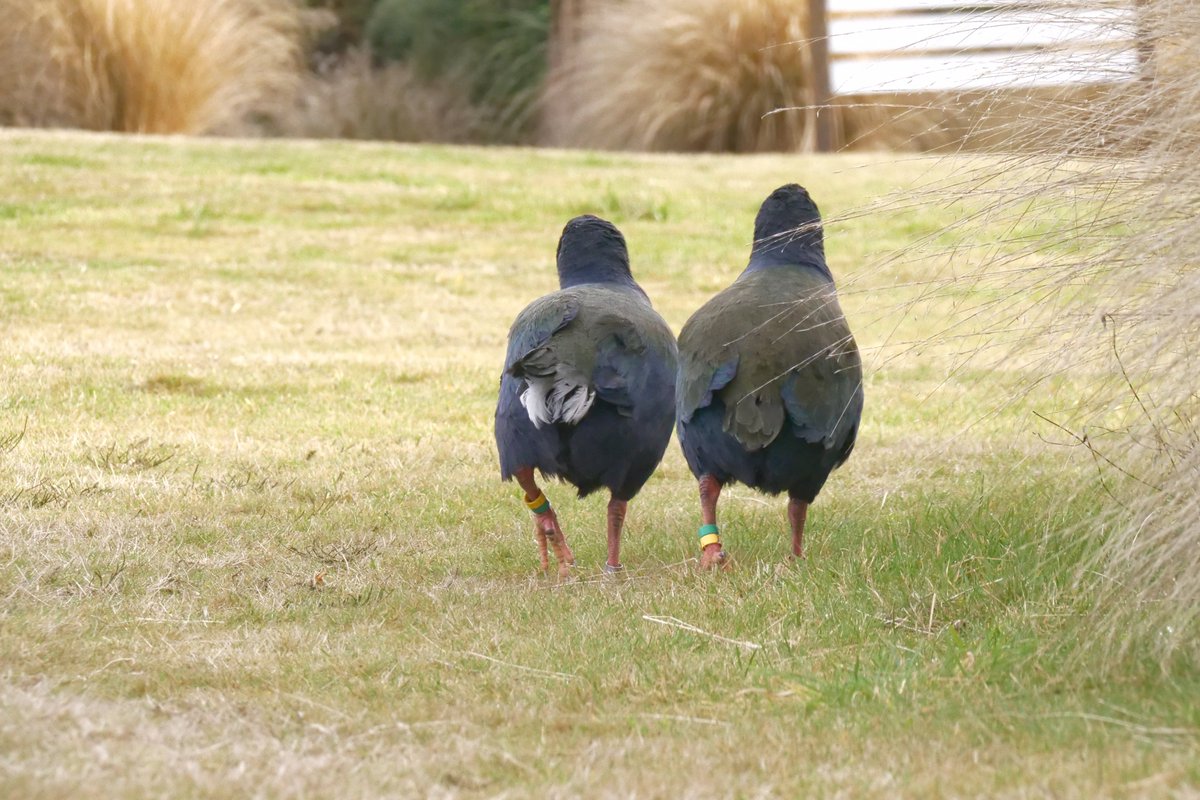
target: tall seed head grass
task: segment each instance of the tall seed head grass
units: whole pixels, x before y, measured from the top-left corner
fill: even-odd
[[[1154,0],[1141,6],[1141,43],[1152,56],[1143,77],[1115,87],[1044,92],[1023,98],[1021,117],[980,115],[976,135],[1005,134],[1010,156],[986,162],[925,195],[887,202],[968,202],[981,210],[950,231],[979,244],[949,253],[947,273],[927,276],[931,294],[946,292],[965,298],[954,326],[936,338],[969,342],[962,359],[983,365],[998,357],[1027,366],[1027,380],[1013,392],[1041,394],[1042,420],[1032,420],[1038,436],[1073,448],[1092,461],[1105,498],[1088,527],[1077,532],[1094,545],[1077,578],[1092,607],[1083,628],[1071,631],[1074,647],[1111,668],[1149,657],[1168,669],[1181,663],[1200,665],[1200,378],[1200,89],[1192,67],[1200,58],[1200,5],[1189,0]],[[1009,109],[1013,93],[1000,91],[977,102]],[[1061,378],[1085,391],[1052,395],[1045,389]]]
[[[199,0],[183,3],[172,0],[0,0],[0,17],[6,20],[0,36],[0,121],[10,124],[66,127],[148,133],[225,133],[239,131],[253,116],[267,117],[289,104],[300,76],[303,13],[289,0]]]
[[[1115,107],[1098,129],[1121,151],[1138,153],[1115,174],[1095,174],[1099,187],[1128,196],[1115,206],[1125,218],[1128,233],[1115,239],[1109,253],[1082,266],[1110,292],[1101,333],[1080,343],[1080,357],[1104,354],[1109,375],[1092,413],[1118,433],[1102,448],[1117,467],[1108,471],[1116,486],[1100,554],[1087,575],[1095,579],[1101,594],[1101,646],[1120,657],[1141,649],[1155,653],[1168,665],[1178,656],[1200,665],[1200,133],[1200,88],[1193,68],[1200,58],[1200,6],[1190,0],[1156,0],[1145,6],[1143,27],[1154,51],[1153,73],[1135,90],[1118,95]]]

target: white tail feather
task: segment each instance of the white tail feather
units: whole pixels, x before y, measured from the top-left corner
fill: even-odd
[[[576,424],[584,418],[594,402],[595,393],[584,384],[556,373],[554,378],[527,377],[527,387],[521,395],[520,399],[535,427],[558,422]]]

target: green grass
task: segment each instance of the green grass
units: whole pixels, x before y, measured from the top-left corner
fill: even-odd
[[[1074,583],[1087,521],[1098,500],[1086,458],[1043,442],[1029,412],[1062,403],[1080,388],[1061,378],[1014,403],[1004,399],[1032,377],[1008,362],[953,373],[958,346],[910,346],[955,323],[965,298],[912,284],[947,267],[929,254],[893,255],[971,210],[932,203],[854,214],[880,196],[979,164],[965,159],[894,162],[883,156],[684,157],[368,145],[174,140],[0,132],[0,540],[0,796],[272,796],[1122,796],[1185,794],[1199,785],[1197,680],[1137,663],[1103,683],[1070,645],[1090,600]],[[756,205],[778,183],[805,182],[831,220],[828,248],[847,314],[868,359],[867,411],[858,449],[812,510],[807,563],[788,565],[783,504],[733,487],[721,508],[736,569],[720,576],[694,573],[695,487],[676,447],[630,509],[622,580],[603,580],[603,497],[576,500],[564,486],[547,487],[579,560],[578,579],[562,584],[538,575],[530,522],[513,487],[499,484],[490,424],[507,326],[526,301],[555,287],[553,252],[563,222],[586,210],[610,216],[628,236],[635,273],[673,328],[744,265]]]

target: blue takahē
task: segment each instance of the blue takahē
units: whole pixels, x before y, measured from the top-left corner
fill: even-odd
[[[717,525],[716,508],[722,485],[734,480],[772,495],[787,491],[793,554],[802,559],[806,512],[832,471],[848,458],[855,442],[863,408],[862,367],[858,349],[839,305],[833,279],[825,260],[821,216],[805,188],[791,183],[776,190],[763,202],[755,222],[754,243],[748,265],[736,281],[695,312],[680,332],[677,404],[678,434],[685,458],[699,482],[702,519],[700,531],[701,567],[710,568],[726,561]]]
[[[558,244],[557,261],[560,290],[535,300],[518,315],[510,330],[495,419],[495,434],[503,479],[515,478],[523,490],[526,504],[533,513],[542,570],[548,567],[547,542],[554,548],[560,575],[567,575],[574,560],[554,511],[535,480],[533,470],[571,482],[582,497],[604,486],[612,493],[607,512],[608,552],[606,571],[620,570],[620,539],[628,501],[636,495],[661,461],[673,428],[677,350],[673,334],[632,276],[625,239],[613,224],[593,216],[580,216],[567,223]]]

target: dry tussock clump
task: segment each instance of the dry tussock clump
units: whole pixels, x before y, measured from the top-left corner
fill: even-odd
[[[809,105],[806,84],[808,57],[802,44],[806,23],[796,3],[781,0],[664,0],[650,9],[638,3],[600,4],[582,20],[583,37],[563,69],[550,77],[547,95],[547,134],[555,143],[614,149],[697,151],[728,151],[791,150],[801,146],[807,132],[803,113],[767,114],[779,108]]]
[[[311,75],[302,83],[297,108],[282,119],[282,130],[287,135],[317,138],[365,139],[416,142],[466,142],[475,140],[481,128],[480,114],[460,87],[448,83],[430,82],[419,79],[405,64],[395,63],[374,66],[368,53],[353,50],[323,75]]]
[[[641,3],[612,0],[593,7],[580,23],[581,41],[568,52],[569,60],[549,77],[545,98],[545,137],[553,144],[614,149],[739,152],[785,151],[812,148],[811,122],[810,53],[805,44],[808,27],[803,5],[792,0],[663,0],[650,8]],[[889,147],[899,149],[927,149],[952,140],[945,128],[948,112],[937,103],[911,102],[911,98],[896,99],[904,114],[847,96],[832,109],[840,140],[854,147]]]
[[[6,21],[0,35],[0,122],[19,125],[81,127],[86,129],[154,133],[206,133],[238,131],[252,115],[269,116],[289,106],[300,75],[304,15],[289,0],[208,0],[182,3],[175,0],[0,0],[0,17]]]

